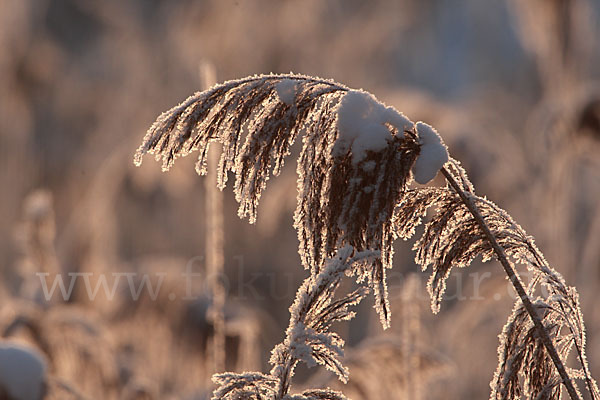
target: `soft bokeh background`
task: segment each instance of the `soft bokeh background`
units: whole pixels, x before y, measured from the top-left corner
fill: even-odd
[[[438,128],[454,157],[462,161],[479,191],[503,207],[534,237],[551,264],[579,289],[588,331],[588,352],[593,374],[600,377],[600,161],[600,3],[596,0],[465,1],[409,0],[314,0],[292,1],[243,0],[183,1],[153,0],[5,0],[0,3],[0,255],[2,336],[34,344],[48,360],[52,385],[56,398],[199,399],[211,391],[209,292],[203,276],[194,281],[194,299],[184,299],[187,288],[181,275],[189,264],[201,273],[206,221],[203,182],[194,172],[192,157],[182,160],[166,175],[149,156],[141,168],[133,167],[133,153],[156,116],[201,88],[201,65],[213,64],[219,81],[260,73],[291,71],[333,79],[371,92],[415,121],[423,120]],[[389,372],[388,387],[400,398],[486,398],[496,362],[497,337],[511,309],[512,300],[499,265],[491,263],[454,272],[441,313],[431,316],[424,288],[427,275],[415,269],[409,243],[398,243],[394,269],[391,274],[392,330],[384,335],[368,299],[360,307],[358,321],[339,328],[348,341],[351,375],[367,389],[353,398],[380,399],[365,377]],[[301,269],[291,217],[295,206],[295,165],[290,160],[281,176],[269,182],[255,226],[237,218],[234,197],[226,188],[224,200],[228,335],[227,366],[231,369],[267,369],[268,351],[282,339],[295,289],[307,274]],[[167,274],[158,298],[134,300],[120,289],[112,301],[100,294],[91,302],[78,285],[68,303],[40,301],[38,273],[110,273]],[[297,381],[315,380],[322,371],[300,369]]]

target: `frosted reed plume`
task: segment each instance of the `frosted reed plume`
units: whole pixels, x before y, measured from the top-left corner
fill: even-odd
[[[466,267],[479,255],[485,260],[498,259],[520,297],[500,340],[498,369],[492,383],[492,399],[534,398],[559,399],[563,386],[573,400],[581,397],[574,380],[580,380],[591,398],[599,398],[598,389],[589,372],[585,354],[585,332],[576,290],[566,285],[562,277],[549,266],[529,235],[503,210],[483,197],[479,197],[459,163],[451,158],[435,129],[421,122],[414,123],[393,108],[384,105],[366,92],[349,89],[334,82],[301,75],[263,75],[227,82],[195,95],[160,116],[149,130],[134,159],[139,166],[145,153],[153,153],[167,171],[175,159],[196,150],[200,152],[196,170],[205,175],[209,142],[220,141],[224,147],[219,164],[219,187],[225,187],[228,170],[236,176],[234,191],[240,206],[237,214],[255,222],[259,198],[271,174],[278,175],[293,142],[303,133],[303,146],[298,161],[298,203],[295,215],[302,261],[311,274],[297,292],[285,340],[273,350],[270,373],[221,374],[213,377],[218,386],[213,399],[342,399],[344,395],[331,391],[310,391],[294,396],[288,394],[295,367],[300,360],[310,365],[322,364],[336,373],[343,382],[349,375],[341,360],[343,340],[329,329],[332,322],[353,317],[348,307],[357,304],[371,289],[384,328],[389,326],[390,313],[387,297],[385,270],[392,265],[392,244],[395,238],[410,239],[430,209],[433,213],[415,247],[416,261],[425,271],[430,264],[432,271],[428,286],[433,311],[438,313],[446,286],[446,281],[453,267]],[[360,288],[336,301],[333,296],[343,272],[355,278]],[[428,183],[440,169],[447,181],[446,187],[408,187],[414,178],[418,183]],[[526,290],[513,263],[525,264],[535,277]],[[578,370],[565,367],[569,350],[573,347],[580,366]],[[549,295],[534,297],[540,285]]]
[[[168,170],[176,158],[197,150],[199,154],[196,171],[205,175],[208,149],[211,142],[218,141],[224,146],[219,164],[219,187],[224,188],[229,170],[235,174],[234,192],[240,205],[238,211],[239,217],[248,217],[251,223],[255,222],[259,198],[271,174],[278,175],[293,143],[300,133],[304,133],[302,150],[298,160],[298,203],[295,215],[295,224],[300,242],[300,253],[304,266],[315,274],[321,270],[325,259],[332,256],[340,246],[351,245],[359,251],[366,249],[379,250],[380,254],[373,268],[366,270],[364,277],[373,287],[379,312],[386,327],[389,323],[385,269],[392,266],[392,241],[391,217],[410,177],[410,170],[419,154],[421,146],[416,126],[399,112],[383,105],[367,92],[352,90],[336,82],[300,75],[263,75],[227,82],[191,96],[181,104],[162,114],[149,130],[135,156],[135,163],[139,166],[145,153],[154,154],[157,160],[162,160],[162,170]],[[372,142],[370,135],[361,135],[361,124],[363,129],[377,137]]]
[[[396,220],[399,236],[407,238],[413,234],[415,225],[430,207],[435,209],[434,215],[426,225],[423,235],[415,244],[416,262],[425,269],[432,264],[432,272],[428,285],[433,311],[438,313],[446,285],[446,281],[453,267],[466,267],[478,256],[482,256],[484,261],[497,258],[501,263],[520,297],[500,339],[498,369],[492,383],[492,399],[515,399],[523,392],[527,397],[536,398],[537,394],[543,393],[546,398],[560,398],[561,387],[556,385],[562,382],[572,398],[581,398],[571,379],[584,379],[586,389],[592,398],[600,398],[597,386],[590,374],[585,355],[585,331],[576,289],[567,286],[560,274],[550,267],[530,236],[503,210],[488,200],[474,195],[474,189],[462,167],[453,159],[442,170],[450,185],[444,188],[417,189],[409,191],[400,205]],[[536,363],[513,363],[513,358],[523,356],[521,350],[526,347],[526,340],[534,340],[538,350]],[[534,277],[526,291],[509,257],[518,263],[526,265]],[[568,353],[573,346],[581,366],[580,371],[568,370],[565,366]],[[509,333],[521,329],[524,322],[531,323],[530,336]],[[556,312],[539,315],[538,308],[548,302]],[[549,296],[533,300],[535,291],[541,285]],[[506,387],[509,383],[517,387],[507,396]],[[512,380],[499,379],[503,376],[510,376]],[[542,368],[546,368],[546,375],[541,375]],[[522,314],[520,319],[516,317],[519,310]]]
[[[338,380],[334,374],[315,373],[305,387],[329,388],[342,391],[348,398],[368,400],[388,400],[392,392],[395,398],[416,400],[426,397],[432,399],[432,395],[425,390],[430,383],[438,382],[446,377],[451,369],[449,360],[433,348],[428,330],[422,323],[420,290],[422,285],[416,273],[406,277],[399,296],[397,292],[393,302],[396,319],[399,311],[401,321],[396,321],[396,328],[399,324],[400,329],[366,338],[354,347],[347,348],[345,352],[344,363],[351,372],[350,378],[346,384]]]
[[[284,341],[276,346],[272,351],[270,362],[273,367],[269,375],[243,373],[238,375],[230,373],[215,375],[214,380],[221,387],[213,394],[213,399],[234,399],[267,397],[277,399],[346,399],[341,393],[328,390],[308,390],[300,395],[288,396],[295,367],[300,361],[311,367],[319,364],[334,372],[343,383],[348,381],[348,369],[342,364],[343,348],[344,342],[340,336],[330,330],[333,322],[348,320],[354,317],[354,312],[350,311],[350,307],[357,305],[368,292],[367,288],[361,287],[336,300],[334,295],[344,274],[354,274],[353,270],[365,262],[371,262],[375,254],[368,251],[356,253],[352,247],[346,246],[338,251],[335,257],[328,260],[319,275],[307,278],[298,290],[295,301],[290,308],[291,317]]]

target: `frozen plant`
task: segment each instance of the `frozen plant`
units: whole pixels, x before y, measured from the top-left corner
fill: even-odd
[[[310,366],[320,364],[334,371],[343,382],[349,374],[342,363],[342,339],[330,330],[331,322],[353,317],[349,307],[358,303],[368,290],[374,294],[376,307],[384,328],[389,326],[390,316],[385,271],[392,266],[393,240],[411,238],[429,209],[434,213],[415,245],[416,260],[425,271],[432,264],[432,272],[428,287],[434,312],[438,311],[451,268],[468,266],[478,255],[499,260],[520,297],[500,339],[498,370],[492,381],[492,399],[534,398],[559,399],[563,386],[573,400],[581,397],[575,378],[592,398],[599,398],[598,389],[589,372],[585,355],[585,332],[576,290],[566,285],[562,277],[549,266],[531,238],[500,208],[477,194],[459,163],[451,158],[437,131],[423,122],[414,123],[392,107],[387,107],[366,91],[353,90],[333,81],[291,74],[255,76],[223,83],[195,94],[162,115],[151,126],[134,158],[139,166],[145,153],[153,153],[167,171],[176,158],[198,151],[197,173],[205,174],[209,144],[216,141],[223,145],[218,173],[220,189],[226,185],[229,170],[235,177],[234,192],[239,205],[238,215],[255,222],[259,198],[271,174],[278,175],[293,143],[302,134],[303,145],[298,161],[298,202],[295,214],[302,263],[311,273],[298,291],[284,341],[273,349],[271,373],[215,374],[215,399],[343,399],[341,392],[312,390],[297,395],[289,394],[294,368],[300,360]],[[335,301],[334,294],[343,273],[356,279],[360,289]],[[530,285],[525,289],[514,264],[523,263],[535,276]],[[441,170],[447,182],[445,188],[410,185],[413,180],[425,185]],[[581,367],[577,370],[566,367],[567,354],[573,347]],[[541,285],[549,295],[535,294]]]

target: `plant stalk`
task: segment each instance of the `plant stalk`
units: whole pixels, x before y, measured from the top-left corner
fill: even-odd
[[[572,400],[580,400],[572,381],[549,336],[545,329],[541,320],[529,298],[521,282],[515,269],[509,260],[504,250],[499,244],[494,235],[489,228],[470,194],[465,193],[447,169],[443,167],[441,170],[446,179],[458,194],[463,202],[467,207],[488,240],[520,298],[525,308],[533,322],[543,343],[551,358],[566,388],[569,395]]]
[[[220,146],[213,144],[208,153],[207,162],[209,166],[207,176],[205,180],[206,202],[205,216],[207,221],[205,234],[206,258],[206,266],[209,284],[212,292],[212,302],[210,310],[214,331],[212,342],[212,358],[214,373],[224,372],[226,368],[226,323],[224,315],[224,311],[226,300],[226,295],[221,278],[224,272],[224,250],[223,195],[218,188],[217,168],[221,151]],[[205,91],[216,83],[216,72],[213,63],[206,61],[200,64],[200,78]]]

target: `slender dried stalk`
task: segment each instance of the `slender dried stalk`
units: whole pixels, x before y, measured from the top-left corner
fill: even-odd
[[[225,342],[226,331],[224,314],[225,300],[225,290],[221,281],[221,277],[224,271],[223,240],[223,195],[218,186],[218,176],[216,172],[220,155],[220,148],[213,148],[208,150],[207,165],[209,166],[204,184],[206,196],[206,266],[209,282],[212,292],[212,302],[210,313],[214,330],[212,341],[212,353],[214,372],[217,373],[225,370],[226,353]],[[208,62],[203,62],[200,67],[202,85],[206,90],[216,84],[216,73],[214,65]]]
[[[471,213],[488,240],[520,298],[527,312],[535,325],[537,332],[540,336],[544,345],[554,364],[572,400],[580,398],[563,363],[560,358],[545,328],[517,274],[512,264],[509,260],[504,250],[499,244],[494,235],[486,223],[477,206],[473,200],[470,193],[463,190],[456,181],[451,173],[446,168],[442,168],[442,172],[446,179],[455,190]]]
[[[423,384],[421,362],[422,364],[422,355],[419,349],[420,338],[423,333],[419,300],[420,281],[416,274],[411,274],[406,279],[402,291],[402,361],[406,382],[404,389],[406,399],[419,400],[423,399],[422,392]]]

